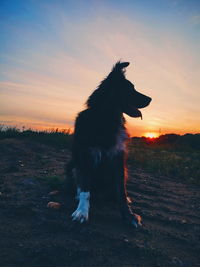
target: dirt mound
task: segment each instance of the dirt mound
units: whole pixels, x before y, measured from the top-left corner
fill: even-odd
[[[0,266],[57,266],[61,267],[70,266],[108,266],[140,267],[147,266],[199,266],[199,248],[200,198],[197,187],[177,182],[165,177],[155,177],[139,170],[135,170],[130,166],[128,189],[129,196],[132,201],[132,207],[136,213],[142,215],[144,224],[143,228],[136,230],[126,226],[122,223],[117,209],[111,204],[104,206],[97,205],[91,208],[89,224],[81,225],[71,223],[70,216],[77,204],[62,193],[49,195],[49,192],[60,187],[59,181],[64,178],[64,167],[70,156],[69,151],[23,140],[8,139],[0,141],[0,212],[1,216],[0,231],[1,236],[0,241]],[[47,208],[48,201],[56,201],[61,204],[61,208],[57,210]]]

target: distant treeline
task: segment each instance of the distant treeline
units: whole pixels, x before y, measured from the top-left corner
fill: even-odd
[[[55,145],[63,147],[71,147],[73,135],[69,129],[60,130],[57,128],[46,130],[41,130],[43,131],[38,130],[26,129],[24,128],[21,130],[15,127],[11,127],[0,125],[0,139],[11,138],[28,138],[32,140],[38,141],[43,143]],[[139,137],[131,137],[132,143],[140,144],[145,144],[153,146],[165,145],[169,145],[175,147],[185,147],[195,149],[200,149],[200,133],[196,134],[187,134],[183,135],[173,134],[168,134],[162,135],[157,138]]]
[[[138,137],[133,137],[132,140],[133,142],[149,144],[150,145],[170,145],[176,147],[190,147],[193,149],[200,149],[200,133],[196,134],[187,134],[183,135],[173,134],[168,134],[162,135],[156,138]]]

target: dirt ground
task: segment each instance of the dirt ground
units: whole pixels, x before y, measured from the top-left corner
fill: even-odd
[[[130,166],[129,171],[128,193],[132,201],[132,207],[134,211],[142,216],[144,226],[140,229],[136,230],[122,223],[118,210],[112,204],[92,206],[90,214],[90,223],[83,225],[78,225],[71,222],[70,216],[77,204],[63,193],[52,196],[48,193],[54,190],[53,185],[45,182],[52,177],[64,177],[64,167],[70,156],[69,151],[23,140],[6,139],[0,141],[0,263],[1,267],[22,266],[37,267],[44,266],[65,267],[69,266],[106,267],[121,267],[188,266],[192,267],[200,266],[200,234],[199,230],[200,218],[200,200],[199,187],[181,183],[170,178],[154,176]],[[46,207],[49,201],[57,201],[62,204],[60,210],[54,210]]]

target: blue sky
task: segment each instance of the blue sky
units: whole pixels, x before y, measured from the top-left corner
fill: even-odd
[[[200,60],[200,1],[173,0],[131,1],[59,1],[32,1],[28,0],[20,1],[1,1],[0,16],[0,40],[0,124],[24,126],[36,128],[47,127],[72,128],[76,114],[82,109],[88,96],[108,73],[115,62],[120,59],[132,62],[127,70],[127,78],[134,82],[138,90],[151,96],[153,100],[152,105],[143,111],[144,117],[143,121],[127,118],[129,131],[133,135],[140,135],[150,131],[173,132],[181,133],[190,132],[199,132],[200,124],[199,86],[200,68],[199,64]]]

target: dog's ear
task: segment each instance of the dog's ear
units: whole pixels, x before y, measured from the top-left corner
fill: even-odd
[[[114,78],[118,79],[122,78],[125,78],[125,68],[131,63],[127,62],[122,62],[118,61],[113,67],[111,72],[108,76],[110,79],[111,77]]]
[[[131,63],[127,62],[124,62],[120,63],[122,62],[117,62],[116,64],[117,68],[118,68],[122,69],[126,67]]]
[[[112,70],[113,71],[119,71],[120,69],[120,71],[127,67],[130,63],[128,62],[122,62],[118,61],[114,66]]]
[[[118,61],[113,67],[111,71],[108,76],[104,79],[98,87],[89,97],[86,103],[87,107],[92,108],[90,107],[95,107],[99,106],[101,107],[104,105],[110,106],[110,103],[114,97],[113,94],[121,81],[124,81],[125,77],[125,68],[131,63],[127,62],[122,62]]]

